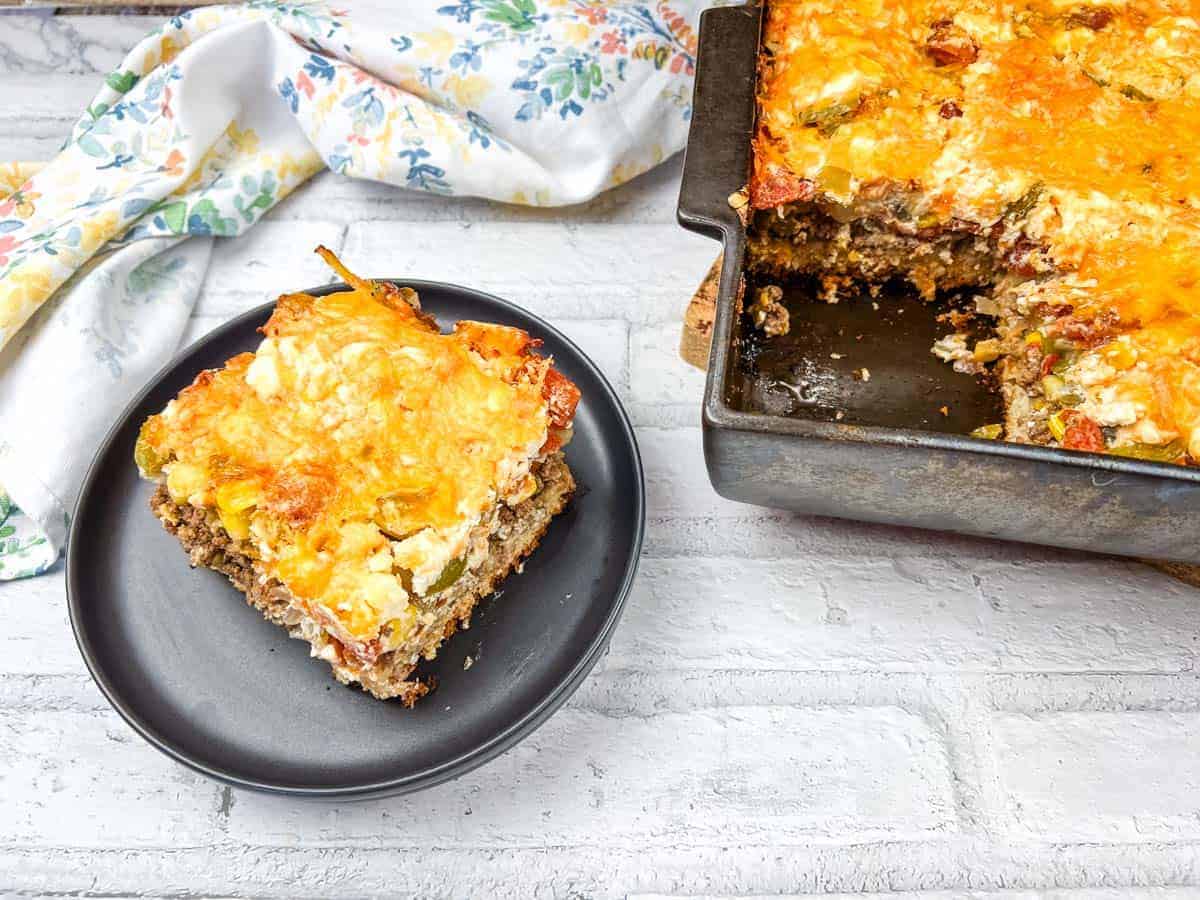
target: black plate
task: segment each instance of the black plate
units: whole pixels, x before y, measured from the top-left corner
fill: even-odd
[[[459,776],[501,753],[533,730],[571,695],[605,649],[634,577],[644,526],[644,477],[632,429],[612,387],[589,359],[555,328],[503,300],[458,286],[402,279],[419,292],[423,307],[445,323],[468,318],[514,325],[540,338],[559,369],[579,386],[583,395],[566,455],[579,486],[576,497],[554,522],[523,570],[505,581],[501,596],[480,603],[469,630],[458,632],[420,672],[437,677],[439,687],[411,710],[335,683],[325,662],[309,658],[307,646],[264,620],[221,575],[189,568],[183,550],[148,511],[151,486],[139,479],[131,459],[137,432],[145,417],[158,411],[200,371],[256,346],[273,303],[246,313],[199,340],[170,363],[128,407],[104,442],[88,474],[76,508],[67,551],[67,588],[71,621],[84,659],[105,696],[133,728],[167,755],[211,777],[240,787],[307,796],[362,797],[413,791]],[[345,285],[327,285],[309,292],[324,295]]]

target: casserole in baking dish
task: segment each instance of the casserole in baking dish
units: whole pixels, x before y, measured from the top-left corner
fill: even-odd
[[[758,59],[758,108],[750,183],[749,263],[757,271],[775,275],[812,274],[829,300],[847,285],[908,279],[927,299],[961,286],[984,288],[975,302],[991,333],[982,338],[948,325],[934,352],[961,371],[994,374],[1004,398],[1004,423],[980,423],[982,434],[1018,441],[1188,464],[1200,458],[1200,176],[1192,161],[1200,136],[1200,27],[1192,4],[1142,0],[1113,4],[1034,0],[1017,6],[972,0],[860,0],[832,5],[810,0],[769,0]]]
[[[1193,204],[1198,201],[1187,160],[1196,46],[1186,10],[1146,20],[1141,8],[1000,7],[962,3],[825,5],[784,1],[770,8],[765,28],[757,4],[710,11],[703,18],[695,110],[680,200],[680,222],[724,241],[723,271],[705,399],[706,453],[714,486],[728,497],[765,505],[1122,553],[1196,560],[1200,555],[1181,531],[1200,525],[1200,483],[1188,463],[1193,422],[1191,342],[1200,325],[1193,317]],[[936,342],[920,329],[896,332],[885,315],[865,315],[858,289],[873,290],[897,276],[929,296],[960,285],[981,286],[988,336],[970,335],[952,318]],[[759,292],[779,281],[792,317],[790,338],[815,387],[785,408],[765,403],[744,376],[758,341],[740,298],[778,333],[787,327],[763,313]],[[881,367],[863,358],[852,369],[805,345],[817,331],[794,317],[822,299],[841,302],[813,317],[851,316],[857,337],[884,349]],[[987,419],[971,378],[946,367],[932,384],[927,365],[932,345],[961,370],[992,369],[1004,390],[1005,412]],[[928,412],[942,390],[963,398],[963,409],[947,408],[955,428]],[[791,275],[813,277],[816,297],[797,305]],[[970,437],[969,431],[988,424],[1029,445]],[[1153,44],[1138,52],[1105,34],[1111,32]],[[1140,131],[1158,116],[1159,132]]]

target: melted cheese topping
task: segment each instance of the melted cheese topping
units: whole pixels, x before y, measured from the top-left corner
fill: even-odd
[[[1126,336],[1120,357],[1128,363],[1088,389],[1090,407],[1119,409],[1118,418],[1150,419],[1144,433],[1188,442],[1200,422],[1200,168],[1194,161],[1200,141],[1200,3],[1195,0],[1118,0],[1100,5],[1054,0],[1013,3],[984,0],[772,0],[765,29],[759,89],[760,110],[751,193],[757,207],[799,198],[804,184],[841,199],[884,183],[900,184],[918,196],[913,214],[923,225],[956,219],[977,224],[985,234],[1021,205],[1023,234],[1045,248],[1057,275],[1041,292],[1052,303],[1056,289],[1069,296],[1077,319],[1117,318],[1103,345],[1083,354],[1102,357],[1115,334]]]
[[[550,369],[551,361],[530,352],[535,343],[522,330],[461,321],[448,336],[410,307],[393,288],[368,287],[324,296],[284,295],[263,331],[266,336],[255,353],[233,357],[223,369],[204,372],[159,414],[146,421],[139,439],[138,463],[147,475],[164,474],[174,500],[212,509],[230,534],[248,542],[268,573],[282,582],[315,618],[359,656],[372,656],[386,624],[386,650],[411,633],[419,611],[414,601],[470,555],[472,530],[487,526],[498,501],[516,502],[530,494],[530,462],[557,445],[551,434],[570,423],[555,415],[553,387],[566,381]]]

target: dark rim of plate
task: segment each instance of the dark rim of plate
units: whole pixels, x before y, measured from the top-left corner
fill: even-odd
[[[304,787],[286,786],[242,777],[238,774],[205,764],[184,753],[144,722],[112,685],[94,656],[90,639],[80,625],[77,556],[72,549],[78,545],[80,513],[88,499],[99,468],[125,422],[157,384],[177,366],[179,359],[199,346],[217,341],[255,319],[265,320],[276,304],[274,300],[238,315],[181,349],[154,375],[121,412],[105,436],[89,466],[72,515],[66,551],[66,585],[68,612],[75,640],[91,676],[112,707],[143,738],[162,753],[189,768],[225,784],[266,793],[319,798],[358,799],[415,792],[452,780],[494,759],[534,731],[572,695],[600,658],[622,613],[636,575],[645,532],[645,488],[643,468],[632,424],[612,385],[591,359],[570,339],[539,316],[503,298],[459,285],[422,279],[375,278],[417,290],[446,289],[474,297],[535,321],[537,328],[567,345],[602,385],[622,427],[622,437],[631,450],[636,473],[635,497],[636,523],[629,560],[609,614],[576,663],[538,703],[516,721],[471,750],[419,772],[403,777],[340,787]],[[317,297],[349,288],[344,282],[335,282],[300,291]]]

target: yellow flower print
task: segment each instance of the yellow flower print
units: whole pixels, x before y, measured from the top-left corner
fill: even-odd
[[[609,187],[614,187],[631,180],[658,165],[664,160],[666,154],[662,145],[654,145],[649,151],[649,157],[634,161],[615,165],[609,180]]]
[[[81,225],[80,251],[89,255],[118,233],[120,222],[119,217],[115,211],[107,211],[84,221]]]
[[[397,76],[394,80],[397,88],[420,99],[430,103],[435,102],[435,96],[428,88],[417,79],[407,75]]]
[[[614,187],[632,179],[645,171],[645,167],[632,163],[624,163],[615,165],[609,180],[609,187]]]
[[[436,108],[429,108],[429,125],[433,130],[436,137],[447,144],[452,145],[458,133],[459,121],[457,116],[443,112]],[[414,137],[418,143],[425,135],[409,135],[405,143],[414,143]]]
[[[567,26],[564,30],[566,39],[571,43],[582,44],[586,44],[590,37],[591,33],[589,26],[584,23],[575,23]]]
[[[170,36],[163,36],[161,43],[161,64],[170,64],[182,49]]]
[[[41,197],[41,193],[30,191],[19,191],[12,194],[5,203],[0,204],[0,214],[3,214],[5,206],[12,203],[12,211],[19,219],[30,219],[34,214],[36,209],[33,201]]]
[[[47,261],[40,258],[28,258],[19,267],[0,282],[0,346],[7,342],[20,328],[40,305],[52,294],[58,283],[49,270]]]
[[[451,75],[445,79],[444,86],[454,97],[459,106],[470,109],[477,107],[491,89],[492,85],[487,79],[480,75],[469,75],[465,76]]]
[[[43,164],[27,162],[23,163],[0,163],[0,198],[3,198],[21,188],[35,173],[41,169]]]
[[[15,217],[21,219],[30,219],[35,213],[35,206],[33,201],[41,197],[41,193],[33,191],[31,182],[26,181],[0,202],[0,219]]]
[[[209,148],[201,158],[181,185],[173,192],[172,196],[181,196],[193,190],[199,186],[207,172],[210,172],[215,162],[228,158],[227,147],[223,147],[219,140]]]
[[[382,172],[394,152],[393,137],[399,112],[398,108],[393,108],[386,113],[382,129],[374,140],[378,170]]]
[[[281,185],[297,184],[323,169],[324,163],[318,152],[314,149],[297,157],[285,152],[276,157],[270,154],[261,155],[257,160],[261,168],[272,170]]]
[[[193,20],[196,33],[203,33],[212,30],[214,27],[222,24],[222,16],[215,11],[206,11],[193,15]]]
[[[335,105],[344,95],[338,90],[334,91],[329,91],[319,96],[312,108],[312,116],[317,123],[322,123],[328,116]]]
[[[508,202],[515,204],[529,206],[549,206],[555,204],[555,198],[549,189],[543,188],[535,189],[531,197],[526,191],[518,190],[511,194]]]
[[[427,59],[440,64],[446,64],[455,46],[455,36],[442,28],[436,30],[415,35],[418,43],[416,53],[421,59]]]
[[[234,146],[239,152],[251,155],[258,153],[260,140],[258,136],[252,128],[240,129],[234,120],[228,127],[226,132]]]

